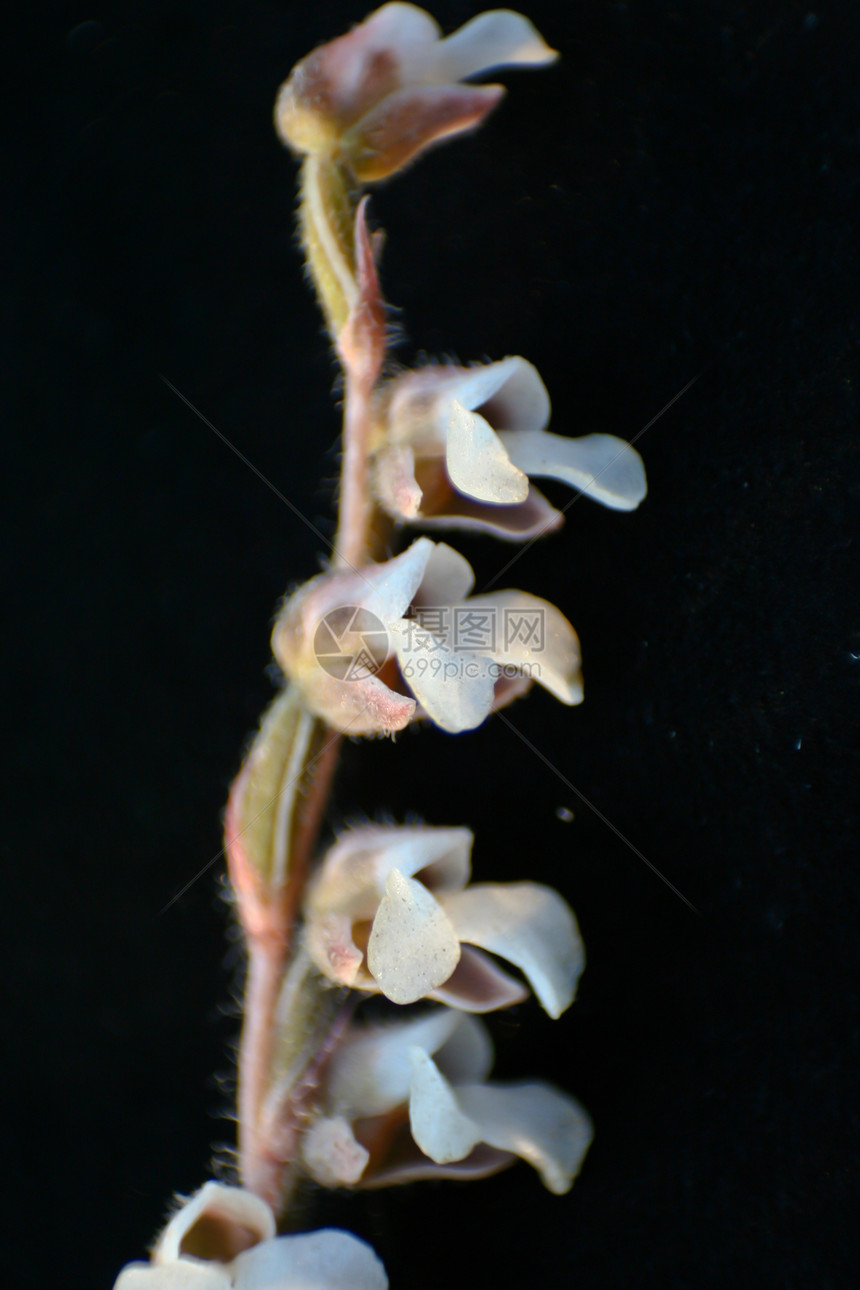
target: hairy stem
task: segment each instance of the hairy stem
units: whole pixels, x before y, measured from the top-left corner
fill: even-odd
[[[358,291],[355,270],[354,228],[355,202],[350,183],[343,169],[328,157],[307,156],[302,164],[300,175],[299,231],[308,271],[333,340],[337,339],[357,299]]]
[[[370,399],[373,383],[362,374],[347,370],[342,441],[343,445],[339,498],[339,520],[335,545],[335,566],[357,568],[367,561],[370,523],[373,508],[368,489],[368,449],[371,429],[370,410]]]
[[[243,1024],[239,1050],[238,1103],[240,1172],[246,1185],[273,1203],[281,1191],[279,1168],[269,1140],[272,1127],[263,1125],[263,1105],[273,1081],[279,1076],[275,1052],[279,1040],[278,1003],[293,950],[292,941],[303,891],[336,764],[341,740],[297,704],[291,692],[285,692],[274,702],[232,790],[225,823],[231,876],[247,941],[248,953]]]

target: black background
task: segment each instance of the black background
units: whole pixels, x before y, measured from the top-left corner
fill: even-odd
[[[557,770],[551,770],[499,720],[456,740],[431,730],[346,749],[328,824],[382,812],[474,827],[478,877],[552,881],[577,910],[590,958],[577,1005],[555,1024],[529,1004],[493,1021],[501,1076],[542,1075],[573,1091],[594,1115],[596,1142],[572,1194],[554,1199],[524,1165],[492,1180],[321,1200],[311,1219],[348,1225],[373,1240],[396,1286],[842,1287],[854,1284],[848,1231],[857,1202],[857,705],[860,664],[858,581],[860,14],[855,4],[539,1],[528,12],[563,58],[552,70],[504,75],[510,95],[481,133],[438,150],[373,198],[373,219],[387,230],[382,282],[405,334],[396,358],[449,354],[466,361],[520,352],[537,363],[553,398],[555,432],[635,434],[694,377],[699,379],[638,441],[651,481],[648,501],[631,517],[577,501],[561,534],[526,551],[503,580],[558,602],[583,639],[586,704],[570,711],[538,692],[507,715]],[[6,623],[10,802],[5,811],[6,967],[4,1138],[8,1285],[108,1288],[122,1262],[141,1255],[173,1190],[192,1191],[208,1174],[212,1143],[230,1143],[231,1005],[240,958],[220,892],[220,812],[244,742],[271,693],[267,624],[284,589],[318,570],[319,540],[158,378],[161,372],[310,520],[331,535],[338,428],[330,357],[292,238],[294,166],[270,128],[273,97],[297,57],[365,15],[361,4],[135,2],[53,6],[8,39],[10,101],[5,193],[7,546],[13,581]],[[486,582],[516,551],[488,540],[456,541]],[[698,909],[693,911],[577,797],[580,792]],[[442,0],[433,11],[448,31],[479,7]]]

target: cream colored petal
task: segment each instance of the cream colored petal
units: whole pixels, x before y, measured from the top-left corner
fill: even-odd
[[[491,364],[464,369],[462,377],[448,388],[448,396],[456,399],[471,411],[480,411],[495,429],[522,432],[543,429],[549,420],[551,408],[548,392],[535,366],[521,356],[509,356]]]
[[[369,1160],[369,1152],[356,1140],[348,1122],[341,1116],[317,1118],[301,1138],[302,1162],[313,1179],[325,1187],[335,1187],[354,1184],[358,1182]]]
[[[374,918],[367,949],[368,968],[384,995],[397,1004],[413,1003],[450,977],[460,959],[460,944],[448,919],[437,901],[420,882],[404,876],[396,867],[389,874],[384,895]]]
[[[585,965],[584,948],[573,913],[558,893],[543,885],[525,882],[514,884],[476,884],[463,891],[441,895],[439,900],[460,940],[480,947],[507,960],[523,972],[540,1002],[550,1017],[557,1018],[573,1002],[577,983]]]
[[[571,1098],[546,1084],[532,1082],[506,1085],[472,1084],[456,1088],[457,1100],[462,1112],[476,1127],[483,1141],[501,1150],[514,1152],[536,1169],[549,1190],[560,1195],[569,1189],[580,1168],[593,1136],[592,1124],[585,1111]]]
[[[428,12],[418,6],[407,3],[393,2],[384,5],[370,14],[351,35],[364,34],[365,43],[375,53],[379,50],[387,50],[396,54],[405,73],[410,76],[416,75],[427,57],[427,51],[434,50],[442,33],[438,24]]]
[[[253,1245],[274,1235],[276,1229],[274,1217],[268,1205],[250,1191],[210,1181],[184,1202],[170,1220],[158,1239],[152,1255],[153,1264],[170,1264],[187,1254],[199,1258],[226,1261]]]
[[[390,444],[411,444],[417,457],[432,457],[444,454],[450,405],[454,400],[470,411],[480,411],[494,428],[516,431],[540,430],[547,424],[550,414],[549,396],[536,368],[521,356],[510,356],[497,362],[463,367],[448,365],[430,365],[401,374],[383,386],[379,400],[379,416],[385,427],[385,439]]]
[[[412,1136],[422,1152],[437,1163],[444,1164],[464,1159],[482,1138],[479,1129],[460,1109],[453,1089],[441,1074],[430,1056],[423,1049],[413,1048],[411,1052],[413,1072],[409,1095],[409,1113]]]
[[[437,47],[435,63],[431,66],[434,79],[455,81],[499,67],[525,65],[544,65],[556,61],[558,54],[548,46],[535,28],[524,16],[509,10],[493,10],[478,15],[440,43]]]
[[[176,1262],[157,1266],[147,1263],[134,1263],[126,1266],[120,1273],[114,1285],[114,1290],[232,1290],[233,1281],[220,1264],[199,1262],[183,1259]]]
[[[603,434],[594,434],[578,438],[567,438],[543,432],[504,431],[500,437],[513,462],[529,475],[559,479],[612,509],[627,511],[635,509],[646,496],[647,486],[642,459],[632,446],[617,437]]]
[[[438,1069],[450,1083],[484,1081],[492,1068],[494,1056],[493,1044],[487,1027],[473,1016],[461,1015],[455,1028],[448,1039],[436,1050],[434,1056]]]
[[[383,384],[377,397],[378,415],[384,428],[384,439],[389,444],[409,444],[418,457],[443,456],[447,421],[447,390],[453,373],[458,373],[463,369],[428,365],[421,368],[405,372]]]
[[[500,505],[514,505],[525,500],[529,487],[527,475],[512,463],[502,442],[490,425],[480,414],[468,411],[459,401],[451,400],[449,416],[446,453],[446,468],[451,481],[460,492],[470,497]]]
[[[313,643],[320,623],[330,615],[351,607],[376,616],[383,624],[390,619],[398,619],[405,613],[419,587],[434,545],[428,538],[418,538],[404,552],[389,560],[349,570],[335,570],[318,576],[300,588],[285,604],[278,617],[273,634],[273,644],[279,658],[277,643],[279,635],[287,634],[291,641],[300,637]],[[284,645],[285,652],[290,652],[289,644]]]
[[[402,617],[412,602],[424,576],[427,564],[432,554],[434,544],[428,538],[419,538],[402,554],[382,564],[363,568],[354,575],[355,603],[375,615],[385,623]]]
[[[283,1237],[265,1243],[240,1256],[234,1263],[234,1290],[345,1290],[387,1290],[388,1282],[383,1265],[369,1245],[349,1233],[332,1229],[324,1229],[315,1232]]]
[[[351,1028],[344,1042],[335,1052],[326,1075],[327,1098],[333,1112],[342,1114],[348,1119],[383,1114],[407,1100],[412,1071],[409,1051],[414,1045],[432,1054],[444,1047],[465,1020],[462,1015],[448,1009],[438,1008],[417,1019],[381,1026]]]
[[[318,876],[312,883],[306,905],[311,916],[319,917],[340,912],[354,919],[373,919],[389,874],[395,867],[410,878],[421,871],[423,882],[434,890],[455,890],[465,885],[470,873],[470,858],[473,836],[470,830],[463,828],[445,828],[419,825],[389,826],[368,825],[348,830],[334,844],[323,859]]]
[[[510,387],[517,388],[532,380],[526,369],[537,378],[538,384],[543,388],[535,368],[524,360],[514,355],[493,363],[475,364],[468,367],[445,367],[420,369],[425,374],[425,382],[428,390],[433,390],[439,402],[446,405],[455,400],[469,411],[474,411],[491,402],[507,407],[503,392]],[[531,428],[531,424],[523,426],[516,421],[509,423],[508,428],[519,429]],[[431,386],[431,377],[435,378]]]
[[[437,725],[450,733],[458,733],[479,726],[492,709],[496,669],[490,660],[474,653],[462,653],[450,648],[413,620],[404,620],[390,628],[400,669],[404,679],[427,715]]]
[[[494,613],[497,625],[497,638],[492,657],[501,667],[503,675],[506,668],[520,669],[566,704],[580,703],[583,697],[579,642],[573,627],[556,607],[546,601],[518,590],[507,590],[469,599],[466,603],[469,609]]]
[[[460,553],[445,543],[433,543],[434,548],[427,562],[419,588],[414,599],[416,606],[448,607],[465,598],[474,586],[474,573],[470,564]]]

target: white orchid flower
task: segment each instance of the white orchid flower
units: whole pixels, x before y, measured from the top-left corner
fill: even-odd
[[[535,680],[566,705],[582,702],[579,643],[573,628],[554,605],[521,591],[508,590],[470,598],[475,576],[468,562],[449,546],[421,537],[402,554],[386,562],[351,571],[336,571],[314,578],[286,602],[276,622],[272,638],[273,652],[289,679],[300,688],[307,705],[333,727],[350,734],[389,733],[404,728],[415,716],[426,716],[443,729],[454,733],[475,728],[494,710],[526,691]]]
[[[555,478],[612,509],[628,511],[636,508],[648,492],[642,460],[634,448],[617,437],[600,433],[569,439],[545,432],[550,415],[550,399],[536,368],[521,357],[509,357],[501,361],[473,367],[429,366],[402,374],[381,387],[376,404],[376,449],[373,460],[373,486],[379,504],[394,518],[427,526],[480,530],[511,540],[524,540],[556,529],[564,518],[529,481],[530,476]]]
[[[346,1285],[352,1290],[387,1290],[388,1281],[381,1263],[370,1247],[349,1233],[330,1228],[301,1235],[277,1237],[274,1215],[267,1204],[249,1191],[209,1181],[177,1210],[156,1242],[150,1263],[130,1263],[120,1273],[113,1290],[339,1290]]]
[[[527,994],[520,982],[503,972],[484,951],[507,960],[520,969],[546,1012],[555,1019],[571,1004],[585,964],[585,951],[574,916],[558,892],[534,882],[468,885],[473,836],[469,830],[413,826],[367,826],[347,831],[326,854],[305,902],[306,945],[319,971],[338,983],[369,992],[380,992],[397,1004],[409,1004],[426,997],[471,1012],[486,1012],[521,1001]]]
[[[390,176],[435,141],[477,127],[505,93],[500,85],[476,86],[459,84],[466,78],[503,66],[544,65],[557,57],[526,18],[509,10],[489,11],[473,19],[444,40],[439,26],[427,12],[411,4],[389,3],[377,10],[349,33],[317,48],[297,65],[278,95],[275,120],[283,141],[301,153],[343,158],[359,181],[369,182]]]
[[[520,1157],[535,1167],[548,1189],[560,1195],[568,1190],[580,1169],[593,1135],[589,1117],[574,1100],[544,1082],[486,1083],[494,1054],[487,1030],[475,1018],[443,1008],[420,1018],[388,1026],[352,1027],[330,1064],[325,1083],[326,1112],[305,1135],[302,1154],[306,1169],[325,1186],[348,1185],[375,1187],[429,1178],[471,1178],[491,1175]]]

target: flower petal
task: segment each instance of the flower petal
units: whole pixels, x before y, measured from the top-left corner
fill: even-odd
[[[474,586],[474,575],[471,565],[460,553],[445,543],[434,543],[432,554],[427,562],[420,586],[413,602],[418,608],[451,606],[465,598]]]
[[[559,479],[612,509],[627,511],[636,508],[648,493],[642,458],[630,444],[614,436],[602,434],[594,434],[578,438],[567,438],[540,431],[505,431],[499,435],[512,460],[529,475]]]
[[[500,101],[505,89],[497,85],[473,86],[446,84],[408,85],[388,94],[364,115],[341,139],[342,152],[359,183],[372,183],[388,177],[408,164],[431,144],[477,127]]]
[[[569,907],[557,892],[540,884],[526,882],[514,884],[476,884],[463,891],[440,895],[440,901],[460,940],[476,945],[504,958],[522,970],[549,1016],[556,1018],[572,1003],[578,980],[585,966],[584,948],[575,919]]]
[[[535,366],[520,356],[509,356],[502,360],[465,367],[450,365],[428,365],[399,375],[384,386],[382,393],[382,415],[387,421],[388,442],[410,441],[418,454],[443,447],[448,403],[454,399],[470,411],[481,411],[495,427],[513,431],[542,430],[549,420],[550,404],[548,393]]]
[[[396,54],[401,78],[404,83],[425,75],[428,61],[441,35],[441,28],[430,14],[419,6],[394,0],[376,10],[348,35],[338,39],[347,40],[351,37],[375,53],[383,48]]]
[[[503,668],[521,669],[565,704],[579,704],[583,698],[579,642],[574,629],[557,607],[539,598],[518,590],[508,590],[469,599],[466,603],[469,608],[481,612],[494,612],[504,629],[492,654],[493,659]]]
[[[524,501],[528,493],[529,485],[527,475],[512,463],[502,442],[487,421],[477,413],[470,412],[454,399],[450,405],[446,453],[446,468],[453,485],[464,495],[500,505],[512,505]]]
[[[491,365],[502,379],[496,392],[486,398],[480,410],[494,426],[501,430],[525,432],[542,430],[550,420],[551,408],[548,392],[535,366],[520,356],[511,356]]]
[[[427,716],[442,729],[452,733],[473,729],[482,723],[492,709],[496,668],[490,660],[473,653],[462,653],[452,649],[414,620],[404,620],[391,627],[397,659],[404,678]]]
[[[201,1263],[191,1260],[181,1259],[176,1262],[156,1266],[150,1263],[137,1262],[127,1265],[120,1273],[114,1285],[114,1290],[232,1290],[233,1282],[219,1264]]]
[[[342,913],[311,913],[306,921],[305,942],[308,952],[318,970],[330,980],[350,987],[355,986],[364,961],[364,954],[355,944],[353,938],[353,917]]]
[[[374,491],[379,502],[393,517],[408,520],[418,518],[422,499],[422,490],[415,477],[415,457],[412,447],[407,444],[391,444],[379,453],[374,463],[372,476]]]
[[[484,1081],[492,1068],[494,1056],[493,1044],[487,1027],[475,1018],[463,1015],[459,1019],[458,1024],[450,1036],[435,1052],[435,1061],[441,1073],[452,1083]]]
[[[531,485],[525,502],[512,506],[496,506],[459,494],[449,487],[447,494],[441,492],[441,498],[418,517],[417,523],[429,529],[441,528],[489,533],[503,540],[518,542],[544,536],[556,530],[563,522],[563,515],[550,504],[537,488]]]
[[[170,1220],[158,1239],[151,1258],[155,1264],[172,1264],[184,1256],[227,1262],[244,1250],[273,1236],[276,1230],[274,1217],[268,1205],[250,1191],[210,1181],[184,1203]]]
[[[481,1139],[479,1128],[460,1110],[454,1091],[440,1072],[430,1056],[422,1049],[412,1048],[411,1053],[413,1072],[409,1096],[409,1113],[412,1136],[420,1149],[436,1163],[444,1164],[465,1159]]]
[[[471,1020],[451,1010],[437,1009],[413,1020],[378,1026],[353,1026],[331,1060],[326,1077],[328,1100],[334,1112],[341,1113],[349,1120],[359,1117],[380,1115],[405,1102],[408,1096],[412,1070],[409,1052],[414,1045],[432,1054],[441,1050],[463,1024]]]
[[[460,958],[460,944],[448,919],[437,901],[420,882],[404,876],[396,867],[389,875],[384,895],[374,918],[367,951],[368,968],[385,996],[398,1004],[414,1003],[450,977]]]
[[[354,1184],[359,1181],[368,1163],[369,1153],[356,1139],[349,1124],[343,1116],[319,1117],[301,1137],[302,1162],[315,1181],[326,1187],[335,1187]]]
[[[341,680],[328,676],[319,667],[316,672],[302,677],[301,688],[308,707],[334,728],[352,736],[381,733],[391,733],[404,729],[416,714],[416,704],[410,697],[393,691],[376,676],[363,676]]]
[[[331,146],[343,128],[354,122],[401,85],[426,78],[441,31],[433,18],[415,5],[391,2],[372,13],[366,20],[345,35],[316,48],[296,65],[286,83],[280,88],[275,113],[276,125],[284,141],[301,151],[315,152]]]
[[[424,576],[427,565],[433,553],[434,544],[428,538],[419,538],[410,545],[405,552],[381,564],[363,568],[352,575],[355,581],[355,597],[353,601],[385,622],[401,619],[414,598]]]
[[[499,1149],[514,1152],[537,1169],[548,1190],[561,1195],[569,1189],[580,1168],[593,1136],[591,1120],[577,1102],[548,1085],[532,1082],[506,1085],[475,1084],[457,1087],[456,1096],[461,1112],[475,1125],[482,1141]]]
[[[419,825],[405,826],[384,826],[370,825],[347,830],[327,852],[310,890],[307,906],[311,919],[335,913],[347,914],[354,919],[373,919],[391,870],[396,868],[410,878],[421,872],[423,884],[433,890],[457,890],[465,885],[470,875],[470,856],[474,836],[467,828],[445,828]]]
[[[393,1185],[400,1185],[420,1181],[436,1181],[445,1180],[466,1181],[487,1178],[508,1167],[517,1160],[513,1153],[499,1151],[484,1144],[478,1144],[465,1159],[442,1165],[434,1162],[421,1152],[404,1126],[404,1131],[396,1136],[391,1158],[387,1157],[376,1171],[371,1168],[359,1184],[363,1190],[372,1190]]]
[[[465,1012],[482,1014],[503,1009],[524,1001],[529,995],[522,983],[503,971],[490,957],[467,945],[461,945],[460,961],[450,977],[427,996],[433,1000]]]
[[[558,53],[549,47],[529,20],[518,13],[508,10],[494,10],[480,14],[438,44],[436,48],[432,71],[434,79],[456,81],[502,66],[543,65],[554,62],[558,57]]]
[[[352,1290],[387,1290],[388,1281],[382,1264],[370,1246],[349,1233],[332,1229],[325,1229],[315,1232],[283,1237],[266,1242],[239,1256],[234,1263],[234,1290],[341,1290],[344,1286]]]

